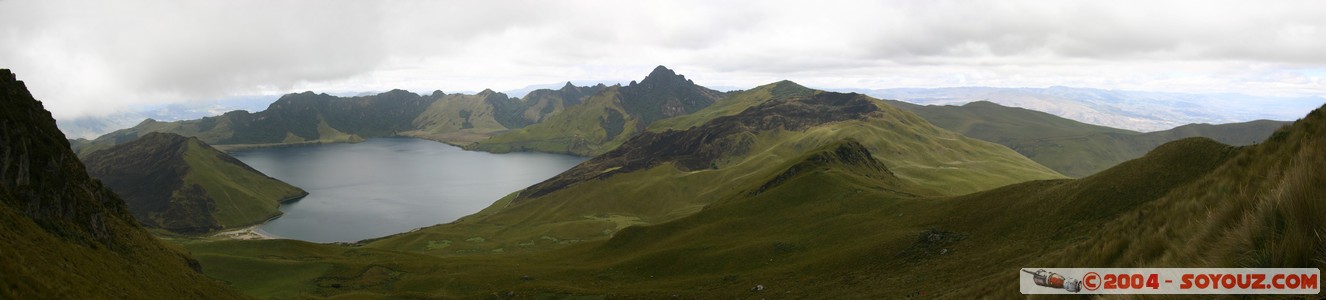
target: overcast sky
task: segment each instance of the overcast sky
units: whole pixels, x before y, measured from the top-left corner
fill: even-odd
[[[206,101],[222,97],[312,90],[322,92],[371,91],[401,88],[417,92],[499,90],[571,80],[626,81],[641,78],[657,65],[666,65],[703,85],[747,87],[785,79],[820,88],[871,88],[965,86],[1042,87],[1053,85],[1174,92],[1235,92],[1264,95],[1326,95],[1326,1],[869,1],[836,2],[826,1],[454,1],[106,1],[0,0],[0,67],[13,69],[58,118],[99,114],[154,103]]]

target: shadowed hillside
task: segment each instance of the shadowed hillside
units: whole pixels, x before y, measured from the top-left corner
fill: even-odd
[[[99,182],[89,177],[50,115],[9,69],[0,70],[0,155],[4,155],[0,173],[0,244],[0,277],[4,283],[0,288],[0,299],[89,299],[110,298],[133,299],[236,299],[244,297],[225,285],[202,275],[197,262],[175,247],[163,244],[139,227],[122,200]]]
[[[308,195],[305,191],[262,174],[234,158],[213,148],[196,138],[188,138],[174,134],[153,132],[133,141],[90,154],[84,160],[90,175],[105,182],[107,186],[125,199],[129,210],[144,226],[185,234],[200,234],[223,229],[258,224],[280,215],[279,202],[296,199]]]

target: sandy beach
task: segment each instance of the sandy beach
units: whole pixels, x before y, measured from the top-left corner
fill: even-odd
[[[232,240],[255,240],[278,239],[279,237],[266,232],[260,229],[261,224],[239,229],[221,232],[213,235],[209,238]]]

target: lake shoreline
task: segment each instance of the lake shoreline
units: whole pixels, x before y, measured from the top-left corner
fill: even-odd
[[[372,138],[362,143],[330,147],[270,148],[241,151],[231,154],[237,159],[264,174],[298,187],[308,193],[304,198],[294,197],[281,200],[281,217],[256,225],[266,231],[266,235],[318,243],[347,243],[386,236],[457,219],[485,209],[497,199],[552,177],[584,161],[583,157],[544,153],[522,153],[500,154],[466,150],[458,146],[412,137]],[[238,238],[249,239],[270,238],[246,228],[237,228],[216,236],[220,238]]]
[[[216,233],[208,238],[227,240],[261,240],[280,239],[282,238],[262,230],[260,227],[266,223],[264,223],[238,229]]]

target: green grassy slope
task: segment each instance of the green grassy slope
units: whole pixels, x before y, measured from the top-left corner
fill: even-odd
[[[465,147],[468,149],[493,152],[536,151],[590,156],[607,152],[640,132],[655,121],[696,112],[720,99],[724,94],[700,86],[660,65],[640,82],[625,86],[614,86],[605,88],[584,100],[581,104],[569,107],[563,112],[549,115],[540,123],[494,136]]]
[[[1326,240],[1320,235],[1326,228],[1319,220],[1326,218],[1326,186],[1319,183],[1326,182],[1321,150],[1326,148],[1326,106],[1285,128],[1278,130],[1261,144],[1239,148],[1219,164],[1187,184],[1165,191],[1163,196],[1151,201],[1136,201],[1109,220],[1085,233],[1081,238],[1065,239],[1064,246],[1041,251],[1041,255],[1026,259],[1030,265],[1113,267],[1290,267],[1326,268]],[[1012,293],[1008,287],[985,284],[975,289]],[[991,274],[990,278],[1005,280],[1013,276],[1009,274]],[[1194,163],[1188,152],[1175,155]]]
[[[131,213],[145,226],[185,234],[198,234],[259,223],[280,215],[279,202],[304,196],[307,192],[262,174],[230,156],[212,148],[200,140],[167,133],[149,133],[141,138],[88,155],[85,159],[90,175],[106,182],[107,186],[124,197]]]
[[[926,106],[891,100],[883,100],[889,104],[916,113],[937,126],[972,137],[1002,144],[1042,164],[1068,176],[1081,177],[1089,175],[1124,161],[1139,157],[1163,143],[1188,137],[1203,136],[1231,145],[1248,145],[1262,141],[1274,131],[1287,123],[1283,122],[1262,120],[1242,123],[1212,125],[1208,124],[1191,124],[1164,131],[1142,133],[1082,123],[1041,112],[1013,107],[1007,107],[984,101],[973,102],[962,106]]]
[[[136,224],[119,197],[88,176],[49,114],[10,70],[0,70],[0,159],[4,167],[0,169],[0,258],[0,299],[245,299],[234,289],[202,275],[195,262],[179,248],[161,243]]]
[[[810,150],[853,137],[870,150],[900,179],[913,183],[913,193],[933,195],[963,194],[1033,179],[1062,178],[1057,174],[997,144],[971,139],[934,127],[912,114],[882,104],[861,95],[822,92],[767,102],[732,116],[719,117],[701,126],[682,131],[646,132],[610,152],[586,162],[562,174],[498,201],[486,210],[453,223],[433,227],[372,242],[373,247],[430,251],[440,254],[500,251],[505,252],[556,248],[583,241],[604,239],[626,226],[661,223],[691,214],[720,199],[759,188],[767,176],[776,176],[777,166]]]
[[[304,190],[263,174],[234,158],[211,147],[199,140],[191,138],[183,157],[189,168],[188,174],[183,178],[185,185],[197,185],[202,187],[208,197],[213,201],[214,215],[221,228],[233,228],[257,224],[280,215],[279,206],[281,202],[297,199],[308,194]]]
[[[362,296],[380,294],[400,296],[467,297],[504,294],[512,288],[533,289],[539,293],[605,293],[638,293],[658,288],[665,289],[678,281],[654,281],[631,267],[624,271],[613,271],[622,260],[585,260],[585,246],[594,246],[628,226],[660,222],[731,205],[729,201],[754,196],[788,195],[787,190],[806,189],[802,178],[825,172],[851,177],[808,184],[821,189],[845,184],[870,191],[833,192],[817,196],[827,199],[881,195],[911,199],[917,194],[942,194],[946,192],[911,182],[870,154],[869,146],[851,139],[857,133],[846,129],[863,125],[855,120],[816,126],[832,128],[771,134],[784,142],[818,146],[801,151],[788,144],[786,151],[766,149],[781,153],[700,172],[679,171],[671,162],[639,171],[623,173],[588,185],[576,186],[516,205],[519,210],[505,207],[514,197],[503,200],[484,212],[466,219],[481,218],[486,222],[462,221],[376,241],[361,247],[322,245],[291,241],[187,243],[213,275],[233,283],[256,296]],[[596,208],[606,213],[582,216],[533,229],[548,233],[512,242],[508,234],[547,220],[538,214],[576,213],[587,213]],[[861,96],[829,93],[824,100],[847,101],[833,105],[866,110],[881,114],[897,114],[901,111],[874,111],[883,108]],[[763,239],[751,240],[761,256],[743,262],[762,261],[770,246],[778,253],[797,251],[796,246]],[[867,207],[830,205],[825,213],[834,212],[831,224],[851,224],[864,219],[836,213],[838,209],[855,209]],[[763,120],[769,111],[757,110],[741,122]],[[764,109],[805,108],[798,100]],[[569,200],[578,197],[585,201],[559,204],[550,209],[540,203]],[[255,277],[252,271],[276,268],[286,271]],[[490,221],[520,218],[508,226],[493,226]],[[672,211],[656,202],[670,202],[688,207]],[[771,122],[782,126],[807,119],[776,119]],[[1011,151],[987,143],[968,140],[1014,156]],[[851,115],[826,112],[809,119]],[[822,136],[822,140],[793,142],[788,140]],[[729,235],[709,237],[713,240],[726,239],[743,231],[733,231]],[[686,202],[696,195],[713,203]],[[560,235],[564,233],[587,232],[587,237]],[[654,257],[643,250],[640,256],[619,256],[623,260],[629,257]],[[831,137],[823,137],[823,132],[843,132]],[[722,124],[742,123],[732,117]],[[571,247],[561,252],[537,251]],[[753,173],[739,180],[731,175]],[[600,282],[589,287],[575,282]],[[755,214],[779,207],[751,210]],[[801,218],[827,217],[818,213]],[[643,281],[662,286],[640,286]],[[635,191],[629,185],[645,183]],[[747,277],[730,284],[745,284]],[[777,217],[764,221],[778,223]],[[658,270],[658,276],[671,271]],[[744,123],[758,128],[762,124]],[[807,197],[802,192],[792,197]],[[687,190],[686,186],[705,188]],[[723,259],[721,254],[710,258]]]
[[[283,241],[202,243],[188,245],[218,278],[241,280],[245,271],[284,267],[293,279],[265,275],[245,291],[267,291],[274,280],[287,284],[307,296],[357,297],[386,295],[423,297],[826,298],[901,298],[923,294],[928,297],[952,299],[1023,297],[1016,292],[1018,269],[1031,266],[1088,267],[1326,267],[1326,241],[1317,233],[1325,231],[1326,200],[1326,164],[1321,155],[1326,119],[1326,106],[1258,145],[1234,148],[1202,137],[1170,142],[1140,157],[1085,178],[1031,181],[960,196],[925,197],[926,188],[910,185],[877,155],[865,160],[870,146],[845,138],[785,159],[744,189],[717,200],[697,212],[665,223],[625,227],[606,240],[585,241],[553,251],[458,253],[439,255],[440,251],[491,242],[477,239],[430,243],[427,248],[407,251]]]

